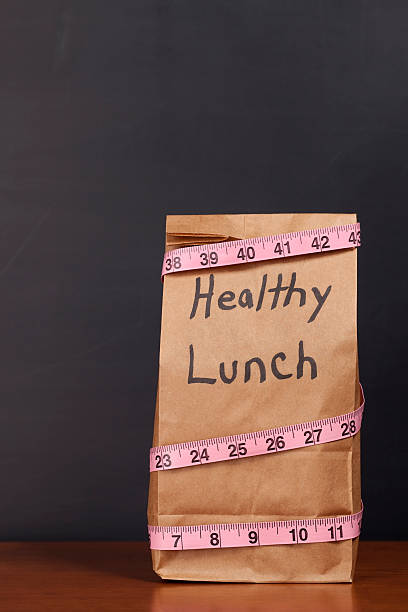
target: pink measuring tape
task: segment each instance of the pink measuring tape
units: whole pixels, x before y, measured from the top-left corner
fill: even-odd
[[[270,236],[253,238],[242,240],[179,248],[165,253],[162,270],[162,277],[167,274],[189,270],[202,269],[262,261],[294,256],[326,252],[360,246],[360,224],[356,223],[313,230],[306,230]]]
[[[347,414],[254,432],[158,446],[150,449],[150,472],[161,471],[285,451],[332,442],[356,435],[361,427],[364,405],[364,394],[360,384],[362,402],[358,409]],[[325,542],[332,542],[356,538],[360,533],[363,508],[357,513],[343,516],[282,521],[182,526],[148,526],[150,548],[158,550],[179,550]],[[182,271],[254,262],[284,257],[317,253],[360,246],[360,224],[355,224],[234,241],[181,248],[165,253],[162,275]]]
[[[182,550],[255,546],[262,546],[324,542],[337,542],[358,537],[361,529],[362,508],[358,513],[336,517],[266,522],[236,523],[189,526],[149,526],[148,530],[151,548],[157,550]]]
[[[216,462],[286,451],[340,440],[354,435],[360,430],[364,407],[364,398],[363,391],[360,384],[362,399],[360,407],[354,411],[343,415],[306,422],[299,424],[274,428],[260,431],[174,444],[150,448],[150,472],[186,467],[191,467]]]

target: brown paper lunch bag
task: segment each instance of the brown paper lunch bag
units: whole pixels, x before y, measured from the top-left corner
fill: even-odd
[[[153,446],[255,431],[343,414],[357,408],[360,400],[356,324],[356,280],[357,248],[326,253],[171,274],[164,277],[159,372]],[[335,442],[274,454],[151,473],[148,510],[149,525],[187,525],[301,519],[349,514],[360,511],[360,434]],[[356,539],[338,542],[179,551],[152,551],[153,568],[163,579],[244,582],[351,582],[353,577],[358,544]],[[166,250],[184,246],[328,227],[357,222],[354,214],[239,214],[235,215],[167,216]],[[257,365],[251,367],[249,379],[245,383],[245,362],[256,356],[267,366],[264,381]],[[283,351],[287,359],[278,361],[285,378],[274,377],[270,367],[272,356]],[[213,384],[189,382],[192,345],[194,358],[194,377],[217,379]],[[328,294],[319,311],[313,288]],[[237,373],[233,382],[224,382],[220,375],[220,364],[224,363],[224,377],[232,378],[234,360]],[[290,299],[285,304],[286,291],[276,292],[280,277],[282,286],[291,287]],[[227,290],[230,301],[220,302],[233,308],[219,308],[218,297]],[[258,309],[259,292],[266,277],[265,298]],[[204,294],[212,291],[211,301],[196,295],[197,287]]]

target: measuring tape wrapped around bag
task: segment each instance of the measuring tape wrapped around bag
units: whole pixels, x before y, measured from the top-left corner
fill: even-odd
[[[198,466],[221,461],[240,459],[281,452],[338,441],[355,435],[360,431],[364,407],[364,395],[361,387],[361,404],[358,409],[346,414],[259,431],[159,446],[150,449],[150,472]],[[158,550],[179,550],[325,542],[345,540],[357,537],[360,533],[362,509],[357,513],[344,516],[263,522],[176,526],[148,526],[151,549]],[[358,223],[347,225],[288,233],[278,235],[179,248],[165,254],[162,271],[162,277],[170,273],[240,264],[246,264],[279,258],[320,253],[360,246],[360,227]]]
[[[235,241],[230,241],[179,248],[165,253],[162,269],[162,277],[171,273],[264,261],[282,258],[320,253],[360,246],[360,223],[313,230],[305,230],[301,231]]]

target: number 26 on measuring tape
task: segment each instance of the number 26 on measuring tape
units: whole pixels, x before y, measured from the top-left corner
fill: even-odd
[[[271,437],[266,438],[265,442],[267,445],[267,449],[269,452],[274,451],[281,450],[285,448],[285,443],[283,435],[279,435],[275,438]]]

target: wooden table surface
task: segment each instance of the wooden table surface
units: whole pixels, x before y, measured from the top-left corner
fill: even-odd
[[[336,612],[382,610],[408,611],[408,542],[361,542],[356,579],[353,584],[306,585],[164,582],[151,571],[149,550],[144,542],[109,542],[19,543],[0,543],[0,612],[92,611],[109,611],[198,612],[283,611],[292,612],[309,610]]]

